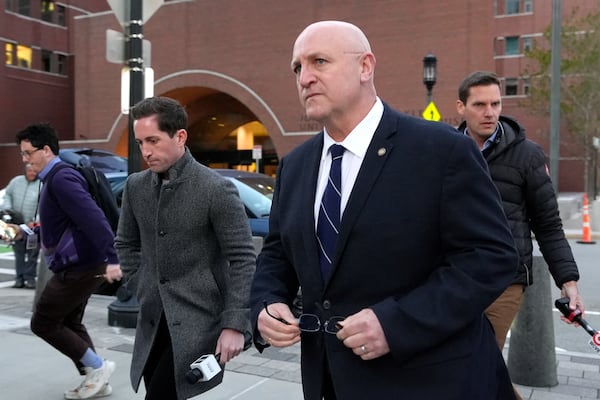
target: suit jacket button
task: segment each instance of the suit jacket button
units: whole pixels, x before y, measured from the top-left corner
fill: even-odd
[[[166,232],[164,231],[159,231],[159,236],[161,236],[161,237],[166,235]]]
[[[331,302],[328,300],[324,300],[322,304],[322,305],[325,310],[329,310],[331,307]]]

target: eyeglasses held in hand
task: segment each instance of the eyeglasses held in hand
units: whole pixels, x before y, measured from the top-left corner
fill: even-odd
[[[321,323],[320,317],[314,314],[303,314],[298,317],[299,328],[301,331],[311,333],[322,331],[331,334],[335,334],[344,327],[340,324],[346,317],[334,316]],[[281,317],[276,316],[270,313],[266,300],[263,303],[267,315],[286,325],[291,325],[291,323]]]

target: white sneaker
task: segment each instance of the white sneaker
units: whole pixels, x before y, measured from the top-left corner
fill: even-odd
[[[109,379],[115,368],[115,363],[108,360],[104,360],[103,364],[100,368],[94,369],[87,367],[85,368],[86,372],[86,376],[78,390],[79,399],[86,399],[91,398],[95,395],[107,384]]]
[[[73,389],[67,390],[64,395],[65,399],[69,400],[73,400],[82,399],[82,397],[80,397],[79,390],[82,387],[85,380],[79,386]],[[108,383],[102,387],[100,391],[91,397],[89,398],[98,398],[110,396],[112,393],[112,386]]]

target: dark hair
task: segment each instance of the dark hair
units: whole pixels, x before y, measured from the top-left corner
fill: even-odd
[[[59,155],[59,142],[55,129],[48,123],[39,123],[37,124],[31,124],[16,134],[16,141],[18,145],[23,141],[29,141],[34,148],[41,149],[45,146],[49,147],[54,155]]]
[[[187,128],[188,117],[186,111],[180,103],[173,99],[166,97],[150,97],[138,102],[131,110],[131,117],[135,120],[154,115],[157,115],[157,122],[159,130],[167,133],[172,138],[178,130]]]
[[[462,82],[459,88],[458,93],[458,97],[461,102],[465,104],[470,93],[470,88],[474,86],[486,86],[494,84],[500,86],[500,81],[495,73],[486,71],[476,71],[467,76]]]

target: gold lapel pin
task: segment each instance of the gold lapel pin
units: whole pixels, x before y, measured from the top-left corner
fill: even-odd
[[[384,148],[379,148],[377,153],[379,157],[380,156],[384,156],[386,153],[386,149]]]

